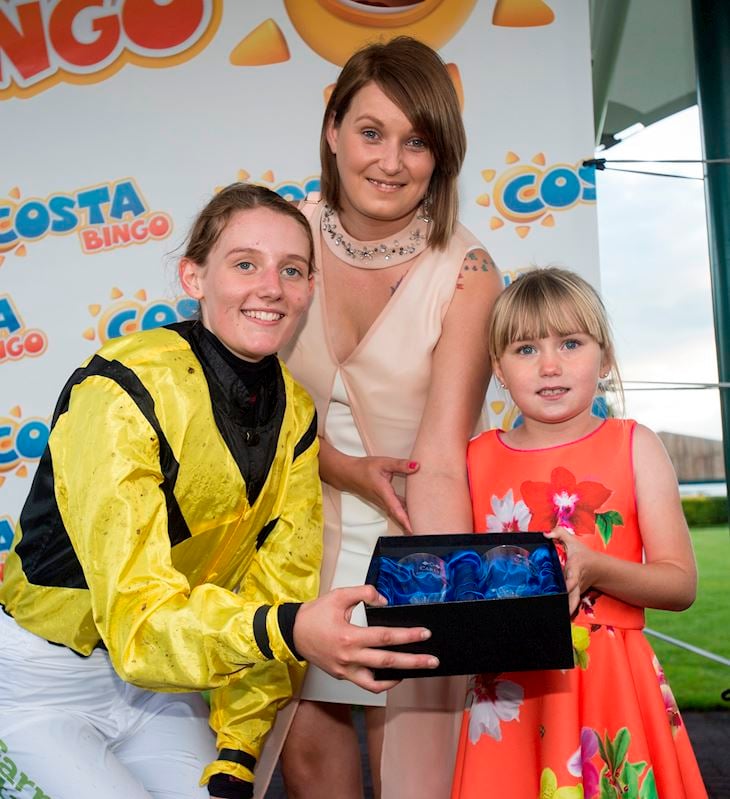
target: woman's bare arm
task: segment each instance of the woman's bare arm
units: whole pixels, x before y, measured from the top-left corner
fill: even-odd
[[[446,532],[472,532],[473,525],[466,466],[466,448],[485,398],[487,384],[491,373],[488,351],[488,326],[493,304],[503,287],[502,277],[487,252],[481,249],[472,251],[466,257],[455,293],[444,320],[442,334],[434,352],[432,377],[427,401],[412,455],[420,469],[407,477],[407,509],[415,533]]]

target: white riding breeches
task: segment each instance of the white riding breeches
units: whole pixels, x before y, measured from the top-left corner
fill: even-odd
[[[0,609],[0,799],[196,799],[206,799],[208,792],[198,784],[204,767],[216,759],[215,739],[208,725],[208,709],[200,694],[170,694],[148,691],[126,683],[117,676],[105,651],[99,649],[84,658],[64,647],[51,644],[20,627]]]

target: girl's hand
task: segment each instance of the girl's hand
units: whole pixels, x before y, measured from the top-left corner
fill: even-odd
[[[633,460],[637,515],[644,558],[640,561],[627,560],[599,549],[592,550],[577,537],[558,527],[546,535],[558,541],[565,547],[567,558],[565,573],[571,612],[577,608],[581,596],[590,588],[637,607],[679,611],[690,607],[696,596],[697,574],[690,536],[682,509],[675,474],[670,460],[659,438],[644,426],[636,425],[633,435]]]
[[[544,533],[545,537],[553,540],[561,544],[565,552],[566,560],[563,570],[568,593],[570,614],[573,615],[577,609],[582,595],[590,588],[593,582],[592,571],[596,553],[580,541],[579,537],[571,533],[565,528],[557,526],[549,533]]]

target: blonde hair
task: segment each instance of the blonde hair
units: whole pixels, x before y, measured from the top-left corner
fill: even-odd
[[[605,306],[595,289],[583,278],[571,271],[553,267],[534,269],[522,274],[502,292],[495,303],[490,323],[489,353],[493,363],[497,363],[510,344],[517,341],[538,339],[553,335],[562,336],[580,332],[590,335],[600,346],[609,374],[604,390],[609,388],[616,393],[623,409],[623,388],[616,358],[612,333]]]
[[[466,152],[466,136],[457,94],[444,62],[436,52],[426,45],[411,37],[401,36],[384,43],[370,44],[351,56],[342,69],[325,110],[320,142],[322,198],[333,208],[340,210],[340,181],[336,159],[327,142],[327,130],[330,123],[339,127],[355,96],[366,84],[375,83],[405,115],[413,126],[426,141],[434,157],[435,165],[428,189],[429,215],[433,221],[430,227],[429,244],[436,249],[443,249],[454,232],[458,214],[458,177]]]

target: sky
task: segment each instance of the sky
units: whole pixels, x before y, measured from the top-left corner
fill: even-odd
[[[637,391],[637,381],[678,382],[718,382],[712,308],[703,181],[612,172],[598,172],[598,201],[599,247],[602,294],[612,322],[620,367],[626,390],[625,416],[633,418],[655,430],[718,439],[722,437],[718,390]],[[699,112],[695,106],[652,125],[596,156],[612,159],[701,159]],[[614,164],[615,168],[645,170],[702,177],[701,165],[649,164]]]

